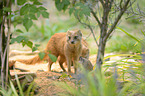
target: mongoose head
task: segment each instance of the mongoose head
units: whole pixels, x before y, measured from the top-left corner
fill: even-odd
[[[66,38],[67,38],[67,42],[70,44],[75,44],[80,43],[82,38],[82,34],[80,30],[76,30],[74,31],[67,31]]]

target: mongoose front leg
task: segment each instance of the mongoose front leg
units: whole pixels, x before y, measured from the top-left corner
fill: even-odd
[[[73,61],[74,70],[75,74],[77,74],[77,70],[79,58],[80,57],[76,56]]]
[[[72,62],[71,59],[67,58],[67,62],[68,70],[68,74],[72,73],[71,72],[71,66]]]

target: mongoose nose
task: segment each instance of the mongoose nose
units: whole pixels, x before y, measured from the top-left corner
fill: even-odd
[[[71,44],[74,44],[74,41],[71,41]]]

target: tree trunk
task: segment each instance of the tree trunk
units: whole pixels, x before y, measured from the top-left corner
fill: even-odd
[[[110,35],[115,28],[122,16],[127,9],[129,4],[130,0],[127,0],[123,5],[121,0],[120,2],[121,5],[119,6],[124,6],[120,8],[120,11],[117,17],[111,27],[109,31],[108,28],[108,23],[109,13],[111,9],[112,5],[112,2],[109,2],[109,0],[106,0],[104,3],[103,0],[100,0],[102,5],[103,5],[103,13],[102,22],[100,28],[101,29],[100,36],[98,51],[97,57],[96,64],[101,71],[101,66],[103,63],[104,53],[107,40]]]
[[[107,44],[103,43],[102,39],[103,41],[103,38],[100,38],[100,40],[98,50],[97,58],[96,62],[98,69],[102,70],[101,69],[101,65],[103,64],[103,60],[104,56],[105,46]]]
[[[108,27],[108,20],[110,9],[109,4],[108,6],[109,2],[108,4],[109,0],[107,3],[107,0],[105,4],[104,2],[103,9],[103,13],[102,22],[100,28],[101,29],[99,42],[98,51],[97,57],[96,64],[99,70],[101,70],[101,66],[103,63],[104,54],[105,50],[106,42],[108,40],[104,39],[107,33]]]
[[[10,15],[10,12],[6,12],[6,11],[4,12],[3,8],[6,7],[10,7],[10,0],[2,0],[4,1],[0,1],[0,66],[1,72],[0,70],[1,82],[0,86],[1,84],[2,88],[7,89],[8,85],[8,80],[9,82],[8,76],[9,72],[8,65],[8,57],[9,41],[10,25],[10,19],[5,18],[9,15]],[[6,28],[5,24],[6,26],[7,24],[8,32],[5,31],[5,26]]]

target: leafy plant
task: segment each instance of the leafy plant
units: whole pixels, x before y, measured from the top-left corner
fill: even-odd
[[[17,2],[14,0],[8,0],[6,1],[4,0],[0,2],[0,24],[1,36],[0,45],[1,43],[0,50],[0,68],[2,71],[0,72],[1,74],[1,79],[2,81],[0,85],[3,87],[1,88],[7,88],[8,83],[9,79],[8,77],[10,72],[9,73],[8,56],[7,56],[9,53],[9,41],[11,41],[11,44],[15,42],[20,43],[22,43],[23,46],[27,45],[29,47],[33,49],[33,51],[37,49],[36,47],[38,46],[34,45],[33,44],[30,40],[29,40],[23,36],[20,36],[20,35],[14,38],[10,37],[10,35],[12,35],[10,28],[11,26],[11,19],[17,33],[18,32],[22,33],[24,32],[20,29],[18,29],[15,27],[19,24],[23,24],[24,28],[25,26],[26,31],[29,31],[30,27],[33,25],[33,21],[40,17],[41,14],[44,18],[48,18],[49,17],[49,13],[45,11],[48,10],[42,6],[42,3],[37,0],[17,0]],[[13,11],[11,7],[12,5],[13,2],[15,7],[16,4],[18,9],[13,9]],[[4,29],[8,29],[7,31]]]
[[[25,81],[24,79],[21,85],[17,75],[15,75],[17,87],[16,85],[15,87],[13,83],[10,79],[9,83],[10,81],[10,84],[7,90],[3,88],[0,87],[0,93],[5,96],[33,96],[34,94],[34,90],[35,90],[37,86],[33,83],[36,83],[34,81],[30,83],[27,89],[25,91],[24,87],[25,89],[26,85],[28,85],[28,82],[26,78],[25,77]]]
[[[15,10],[17,11],[11,11],[14,15],[13,14],[14,19],[13,20],[14,26],[15,28],[18,24],[22,23],[26,30],[26,31],[30,31],[28,30],[32,27],[33,23],[33,20],[38,20],[36,19],[40,17],[41,14],[44,18],[48,18],[49,17],[49,13],[45,11],[48,10],[42,6],[42,3],[37,0],[28,0],[30,1],[24,0],[18,0],[17,5],[19,7],[20,7],[19,11]],[[22,43],[23,46],[27,45],[29,47],[34,50],[34,48],[35,50],[37,46],[33,46],[33,43],[27,38],[21,35],[17,36],[16,38],[12,38],[11,41],[10,45],[11,44],[12,44],[16,41],[18,43]],[[24,32],[20,29],[15,29],[15,32],[23,33]],[[21,18],[19,19],[16,18]]]
[[[33,25],[33,21],[31,20],[37,20],[37,17],[38,19],[41,14],[44,18],[48,18],[49,17],[49,13],[45,11],[48,10],[42,6],[41,7],[42,3],[41,3],[37,0],[29,0],[29,2],[26,0],[18,0],[17,5],[20,6],[21,6],[20,11],[21,12],[16,12],[15,15],[16,17],[19,16],[17,17],[21,16],[23,20],[22,21],[23,24],[26,30],[29,31],[30,27]]]

